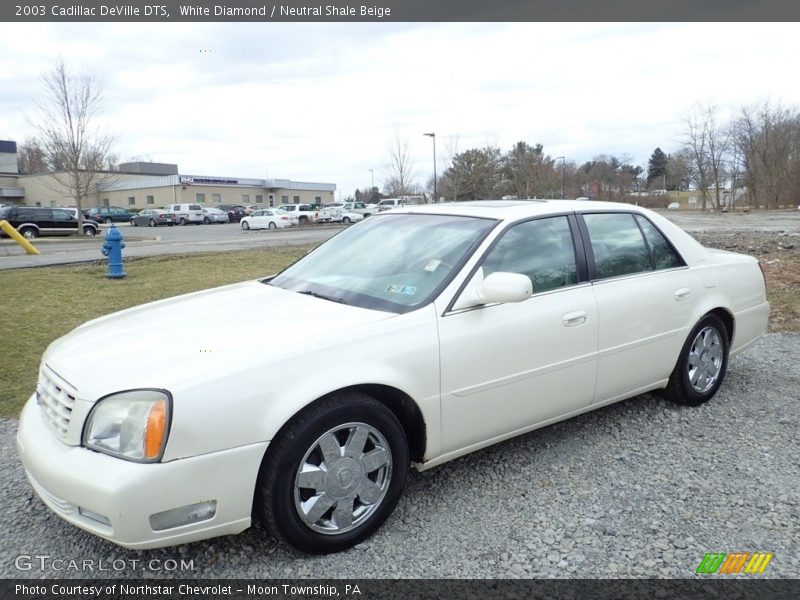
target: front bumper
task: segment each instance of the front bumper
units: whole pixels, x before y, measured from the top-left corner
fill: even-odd
[[[164,463],[142,464],[118,459],[81,447],[67,445],[57,439],[44,421],[34,395],[27,403],[20,418],[17,440],[18,450],[29,481],[43,502],[60,517],[80,528],[128,548],[144,549],[175,545],[218,536],[238,533],[250,526],[252,505],[258,471],[267,446],[265,442]],[[211,519],[154,532],[149,517],[156,513],[216,499],[216,513]],[[110,525],[88,517],[85,513],[105,516]]]

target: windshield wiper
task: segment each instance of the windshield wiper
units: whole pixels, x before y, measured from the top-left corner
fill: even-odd
[[[297,293],[314,297],[337,303],[348,304],[341,297],[337,298],[309,290],[298,291]]]

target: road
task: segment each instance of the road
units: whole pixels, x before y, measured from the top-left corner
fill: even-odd
[[[127,239],[124,257],[136,257],[203,252],[242,250],[257,247],[308,244],[319,244],[343,229],[342,225],[317,225],[274,231],[243,231],[238,224],[187,226],[183,227],[135,228],[126,223],[118,225]],[[704,213],[692,211],[665,211],[658,211],[688,232],[731,231],[747,231],[800,233],[800,211],[762,211],[747,213]],[[100,237],[88,240],[45,238],[34,241],[42,255],[28,255],[12,240],[0,239],[0,270],[16,268],[87,262],[102,259],[101,248],[107,226],[103,225],[103,233]]]
[[[311,244],[319,244],[345,228],[340,225],[319,225],[289,228],[284,230],[266,230],[244,231],[235,223],[220,225],[201,225],[197,226],[146,228],[120,224],[119,227],[125,237],[125,258],[202,252],[243,250],[259,247]],[[85,262],[103,259],[101,248],[107,226],[103,226],[103,233],[96,238],[76,239],[41,238],[33,241],[41,255],[28,255],[14,242],[8,239],[0,240],[0,270],[17,268]]]

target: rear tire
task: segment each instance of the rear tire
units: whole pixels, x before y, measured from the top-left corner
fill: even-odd
[[[693,328],[686,341],[667,385],[663,392],[664,397],[676,403],[688,406],[698,406],[708,401],[716,394],[726,374],[729,350],[728,331],[723,321],[715,314],[708,314]]]
[[[314,554],[337,552],[352,547],[372,535],[385,521],[394,509],[403,489],[409,465],[409,452],[405,433],[395,415],[383,404],[363,393],[351,392],[329,396],[313,404],[294,417],[273,440],[265,457],[259,478],[255,508],[272,534],[299,550]]]
[[[351,222],[350,218],[348,217],[344,217],[343,219],[343,223],[346,224],[350,224]]]
[[[276,223],[274,222],[269,222],[268,227],[270,229],[276,229],[277,227]]]
[[[113,222],[112,218],[108,217],[104,220],[105,224],[111,224]]]

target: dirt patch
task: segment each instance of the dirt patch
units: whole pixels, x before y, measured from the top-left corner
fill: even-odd
[[[744,231],[711,231],[707,232],[693,231],[692,236],[706,246],[752,255],[763,261],[767,283],[768,298],[772,307],[769,325],[770,331],[785,331],[800,332],[800,233],[789,231],[780,232]]]

